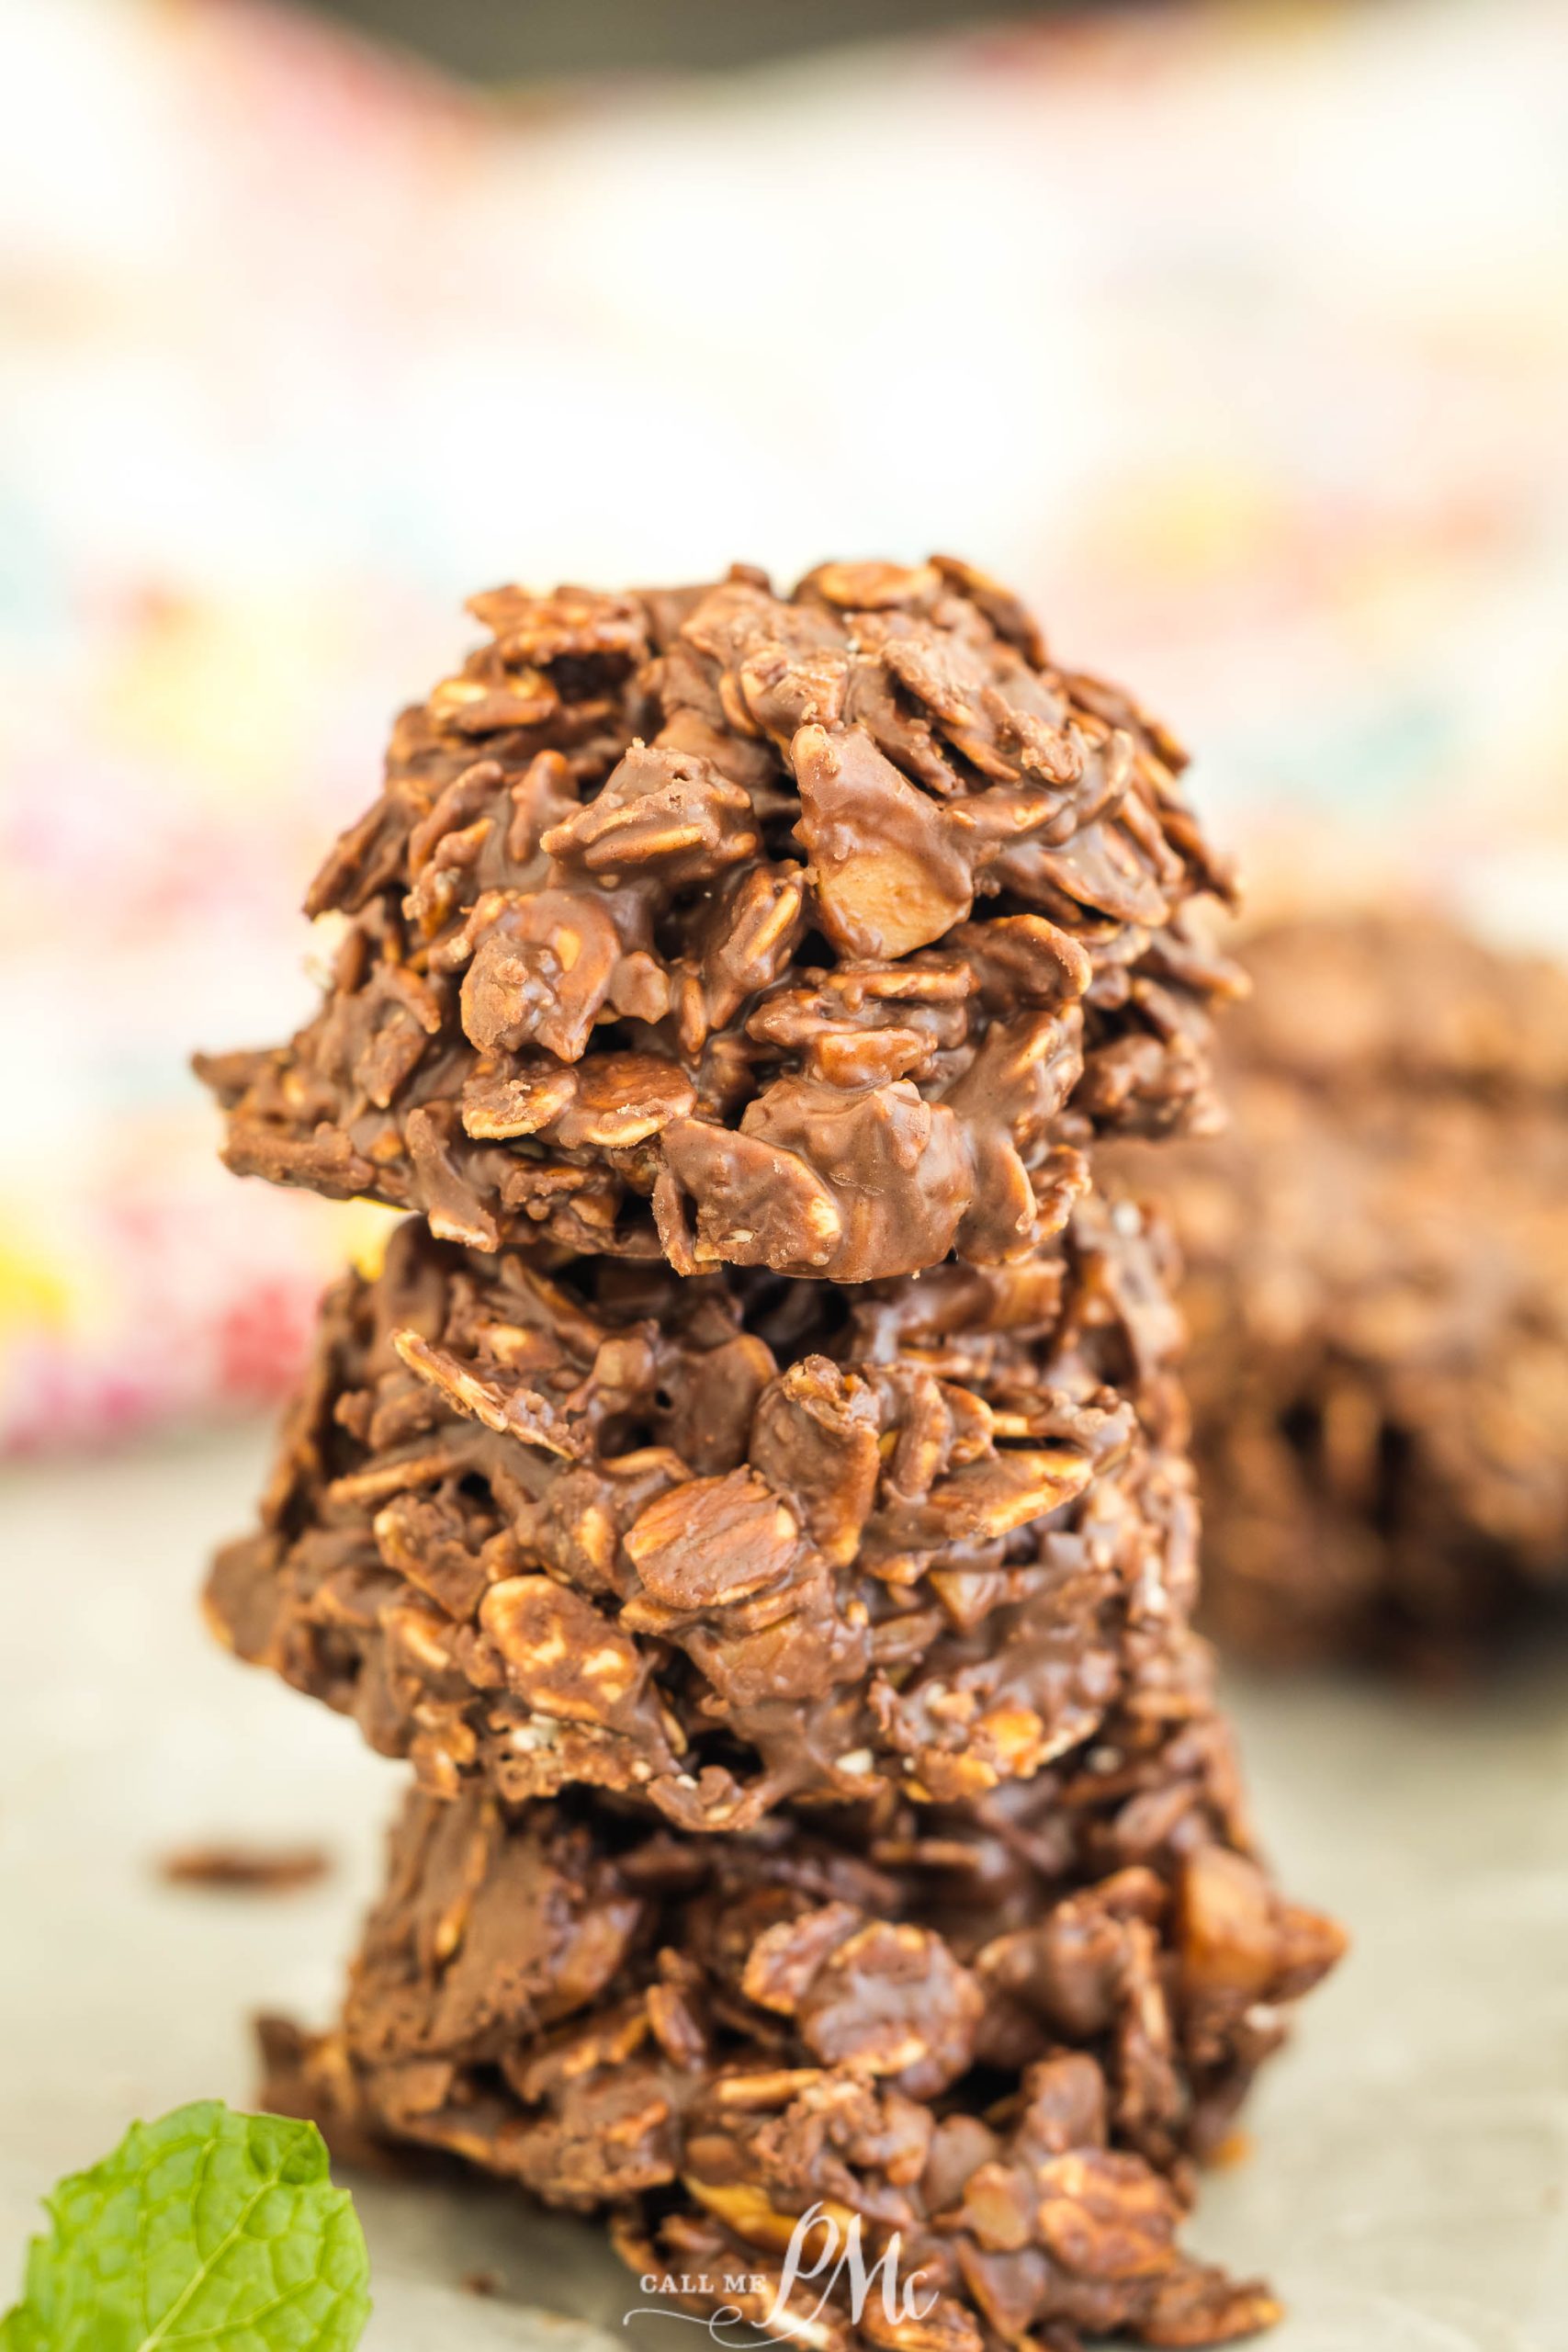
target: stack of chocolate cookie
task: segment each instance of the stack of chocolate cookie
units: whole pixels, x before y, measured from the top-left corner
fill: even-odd
[[[446,2150],[558,2205],[607,2211],[632,2262],[675,2294],[822,2347],[1068,2345],[1115,2328],[1163,2345],[1222,2342],[1265,2323],[1274,2306],[1179,2249],[1195,2160],[1214,2147],[1288,2004],[1332,1962],[1337,1930],[1278,1894],[1254,1854],[1193,1610],[1196,1520],[1164,1241],[1147,1213],[1097,1193],[1096,1139],[1190,1131],[1212,1119],[1207,1015],[1235,981],[1190,924],[1191,901],[1228,888],[1179,790],[1177,748],[1124,695],[1054,665],[1015,600],[965,564],[828,564],[783,598],[753,570],[685,591],[479,597],[489,641],[396,727],[381,799],[332,852],[308,902],[340,929],[321,1011],[287,1047],[209,1060],[234,1169],[412,1210],[377,1271],[332,1293],[255,1532],[220,1556],[209,1607],[224,1641],[344,1713],[417,1775],[336,2030],[268,2029],[272,2098],[354,2137]],[[904,2284],[866,2296],[821,2256],[855,2234]]]

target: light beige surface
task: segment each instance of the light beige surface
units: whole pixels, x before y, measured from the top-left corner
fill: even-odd
[[[325,2016],[400,1774],[363,1753],[350,1727],[211,1650],[191,1600],[212,1537],[245,1524],[265,1449],[260,1431],[153,1454],[8,1474],[0,1494],[0,2308],[13,2290],[39,2196],[60,2172],[104,2154],[131,2118],[213,2093],[243,2103],[253,2086],[245,2018],[262,2005]],[[1568,2352],[1568,1658],[1545,1657],[1471,1708],[1360,1687],[1240,1685],[1235,1693],[1269,1842],[1293,1890],[1339,1908],[1358,1934],[1353,1961],[1310,2006],[1294,2051],[1273,2070],[1249,2118],[1255,2154],[1211,2183],[1195,2240],[1244,2268],[1267,2270],[1292,2306],[1273,2352]],[[478,2352],[623,2343],[629,2283],[590,2229],[535,2217],[501,2194],[356,2183],[371,2244],[377,2298],[370,2352]],[[160,1851],[208,1837],[324,1840],[341,1862],[328,1884],[291,1896],[242,1898],[163,1887],[152,1871]],[[457,2283],[479,2267],[499,2272],[507,2295],[481,2301]]]

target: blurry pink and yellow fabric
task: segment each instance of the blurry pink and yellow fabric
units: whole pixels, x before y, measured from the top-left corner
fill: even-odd
[[[1067,654],[1126,677],[1202,747],[1201,787],[1270,890],[1415,888],[1455,899],[1488,928],[1568,946],[1568,707],[1558,683],[1568,584],[1568,15],[1547,0],[1281,11],[1179,9],[976,33],[729,80],[480,99],[286,11],[160,0],[32,0],[0,17],[0,1447],[83,1441],[271,1396],[294,1367],[315,1293],[345,1250],[373,1248],[380,1215],[235,1185],[214,1162],[215,1125],[184,1069],[187,1048],[277,1037],[309,1002],[301,888],[327,838],[369,797],[389,711],[448,667],[463,641],[460,595],[498,579],[696,577],[741,554],[786,572],[829,552],[957,547],[1030,588]]]

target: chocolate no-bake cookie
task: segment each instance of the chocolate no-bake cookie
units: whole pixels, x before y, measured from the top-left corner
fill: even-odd
[[[663,1269],[519,1248],[490,1256],[435,1240],[417,1219],[400,1227],[377,1280],[348,1275],[327,1298],[313,1364],[288,1421],[260,1531],[220,1554],[209,1588],[209,1616],[230,1646],[357,1718],[368,1738],[446,1793],[475,1774],[513,1801],[585,1782],[637,1795],[684,1826],[732,1830],[788,1798],[861,1800],[890,1784],[933,1802],[977,1795],[1084,1743],[1135,1677],[1162,1673],[1193,1604],[1195,1516],[1159,1232],[1141,1211],[1089,1199],[1029,1263],[987,1271],[953,1266],[857,1290],[732,1270],[684,1280]]]
[[[306,903],[344,920],[324,1005],[285,1048],[205,1057],[199,1068],[228,1110],[227,1161],[239,1171],[422,1211],[440,1236],[486,1251],[539,1231],[581,1253],[666,1258],[682,1273],[727,1262],[856,1283],[960,1259],[988,1266],[1016,1261],[1061,1226],[1086,1181],[1083,1148],[1095,1134],[1197,1130],[1211,1119],[1206,1010],[1235,978],[1190,926],[1192,899],[1230,888],[1179,791],[1178,747],[1119,690],[1054,666],[1016,600],[965,565],[943,558],[912,570],[883,563],[822,565],[785,598],[745,567],[711,587],[624,594],[502,589],[472,602],[491,639],[395,728],[381,800],[333,848]]]
[[[1248,2332],[1275,2315],[1268,2294],[1195,2264],[1177,2245],[1195,2157],[1215,2146],[1258,2064],[1280,2040],[1280,2009],[1316,1982],[1341,1949],[1332,1923],[1281,1898],[1245,1846],[1224,1736],[1199,1677],[1186,1714],[1117,1715],[1098,1759],[953,1815],[888,1803],[807,1826],[780,1815],[747,1838],[688,1839],[596,1808],[536,1804],[514,1815],[483,1794],[410,1801],[393,1838],[389,1883],[355,1962],[342,2026],[321,2037],[267,2025],[268,2105],[313,2114],[347,2147],[367,2140],[444,2151],[568,2208],[613,2208],[621,2248],[638,2271],[711,2278],[719,2304],[721,2278],[752,2274],[739,2308],[755,2324],[768,2313],[792,2230],[813,2205],[861,2226],[867,2267],[898,2233],[897,2268],[920,2281],[921,2324],[889,2324],[875,2297],[859,2318],[831,2301],[812,2344],[944,2346],[962,2352],[1030,2336],[1062,2347],[1116,2328],[1155,2344],[1212,2344]]]
[[[1295,921],[1253,936],[1245,950],[1255,992],[1229,1019],[1221,1061],[1233,1124],[1219,1142],[1114,1156],[1171,1211],[1190,1268],[1183,1300],[1193,1330],[1187,1362],[1203,1508],[1205,1618],[1222,1641],[1283,1661],[1365,1653],[1444,1672],[1551,1597],[1568,1601],[1568,976],[1541,959],[1497,954],[1438,919],[1392,915]]]

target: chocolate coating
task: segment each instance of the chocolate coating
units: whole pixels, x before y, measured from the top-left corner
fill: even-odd
[[[584,1782],[636,1795],[687,1828],[737,1829],[785,1799],[861,1800],[889,1783],[932,1802],[973,1797],[1083,1744],[1136,1674],[1159,1671],[1181,1639],[1193,1599],[1195,1518],[1159,1234],[1139,1212],[1090,1200],[1029,1265],[987,1272],[953,1267],[860,1291],[730,1272],[695,1278],[522,1249],[490,1257],[438,1242],[414,1219],[399,1229],[378,1280],[349,1275],[327,1298],[314,1363],[288,1421],[260,1531],[220,1554],[209,1588],[209,1618],[229,1645],[357,1718],[368,1739],[446,1793],[474,1775],[514,1801]]]
[[[1222,1641],[1280,1662],[1362,1654],[1447,1674],[1513,1627],[1568,1600],[1568,976],[1540,959],[1500,955],[1433,918],[1390,915],[1296,921],[1247,942],[1255,994],[1228,1022],[1222,1064],[1234,1125],[1218,1143],[1117,1155],[1122,1171],[1157,1190],[1176,1222],[1190,1270],[1182,1298],[1193,1332],[1188,1364],[1203,1505],[1205,1619]]]
[[[1281,2038],[1280,2010],[1316,1982],[1342,1948],[1333,1923],[1281,1898],[1245,1848],[1224,1739],[1199,1676],[1187,1717],[1117,1719],[1113,1766],[1054,1779],[1050,1792],[1010,1791],[1011,1808],[947,1816],[888,1806],[829,1817],[846,1832],[835,1839],[780,1816],[747,1838],[689,1840],[595,1810],[536,1804],[514,1817],[477,1792],[448,1804],[414,1796],[393,1836],[389,1882],[354,1964],[342,2026],[320,2037],[269,2024],[267,2106],[317,2115],[341,2147],[369,2141],[446,2151],[559,2206],[615,2209],[618,2243],[638,2271],[757,2275],[755,2316],[766,2309],[795,2219],[818,2201],[861,2219],[868,2264],[900,2232],[899,2269],[936,2300],[918,2333],[886,2335],[879,2304],[857,2331],[840,2303],[828,2305],[829,2341],[981,2346],[1027,2327],[1060,2346],[1115,2328],[1154,2344],[1222,2342],[1275,2315],[1268,2294],[1192,2262],[1177,2242],[1197,2154],[1221,2137],[1258,2064]]]
[[[1190,901],[1230,888],[1179,792],[1178,747],[1116,689],[1054,667],[1016,601],[960,562],[822,566],[785,599],[743,567],[712,587],[625,595],[503,589],[472,601],[491,640],[395,728],[381,800],[333,848],[306,904],[346,919],[322,1010],[286,1047],[197,1063],[228,1113],[227,1162],[239,1171],[421,1211],[440,1236],[486,1251],[538,1231],[582,1253],[666,1257],[682,1273],[728,1263],[854,1283],[961,1260],[986,1266],[1020,1261],[1061,1226],[1088,1181],[1082,1149],[1095,1133],[1167,1134],[1211,1121],[1206,1011],[1235,980],[1189,927]]]

